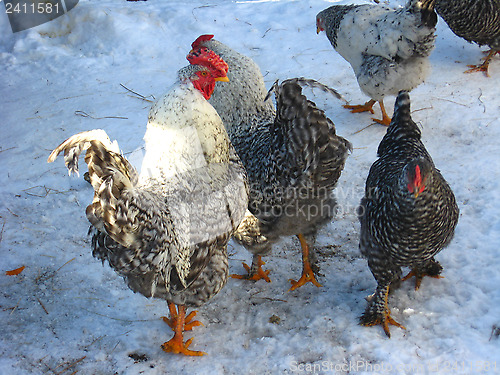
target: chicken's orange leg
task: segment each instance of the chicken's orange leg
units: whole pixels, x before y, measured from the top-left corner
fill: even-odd
[[[463,73],[471,73],[475,72],[482,71],[486,74],[487,77],[489,77],[488,69],[490,62],[494,55],[500,53],[500,51],[498,51],[491,49],[491,50],[487,52],[487,56],[483,58],[484,62],[482,64],[478,65],[467,65],[470,69],[467,70]]]
[[[351,113],[356,113],[367,112],[374,113],[373,106],[377,101],[372,99],[367,102],[361,105],[343,105],[343,107],[351,110]],[[382,115],[382,119],[378,119],[372,118],[375,122],[383,125],[390,126],[391,118],[387,115],[384,104],[382,99],[379,103],[381,109]]]
[[[382,115],[382,119],[378,119],[372,118],[373,121],[382,125],[389,126],[391,122],[391,118],[388,116],[383,103],[383,100],[380,100],[379,103],[381,109]]]
[[[261,267],[266,264],[262,260],[260,255],[258,255],[257,260],[252,262],[252,267],[248,266],[245,262],[242,263],[247,272],[247,275],[243,275],[233,274],[229,276],[236,279],[242,279],[254,281],[258,280],[263,279],[267,282],[271,282],[270,277],[269,279],[268,275],[271,271],[269,270],[264,271]]]
[[[170,314],[170,318],[162,317],[163,321],[168,324],[171,329],[175,331],[175,327],[179,318],[176,308],[175,304],[168,302],[168,305]],[[185,317],[184,322],[183,331],[189,331],[193,329],[193,327],[203,325],[203,323],[199,321],[191,321],[195,316],[198,312],[193,310]]]
[[[343,105],[343,108],[351,109],[351,113],[356,113],[367,112],[374,113],[373,106],[376,102],[376,101],[372,99],[367,102],[361,105]]]
[[[390,314],[390,310],[388,307],[388,302],[389,286],[386,287],[384,293],[384,308],[382,314],[366,314],[366,313],[362,316],[360,324],[364,326],[369,326],[382,325],[383,329],[385,333],[389,338],[391,337],[389,327],[390,324],[403,329],[407,329],[404,326],[397,322],[392,318]]]
[[[303,234],[299,234],[298,237],[301,244],[302,249],[303,269],[301,278],[297,281],[290,279],[292,286],[288,291],[292,291],[302,286],[307,282],[312,282],[316,287],[321,287],[322,285],[318,283],[313,273],[309,259],[309,247],[307,243]]]
[[[415,286],[415,290],[417,290],[420,288],[423,277],[427,276],[439,279],[444,277],[438,274],[437,275],[419,272],[414,269],[412,269],[406,276],[401,279],[401,281],[405,281],[415,276],[416,277]]]
[[[196,315],[192,313],[186,317],[186,307],[183,305],[178,305],[178,312],[176,311],[175,304],[168,302],[171,317],[168,319],[163,316],[163,320],[171,327],[174,332],[174,337],[170,340],[162,345],[162,349],[166,352],[177,354],[182,354],[192,356],[201,356],[207,354],[200,351],[193,351],[188,349],[194,338],[191,338],[185,342],[183,340],[183,332],[191,329],[200,322],[196,321],[189,323],[189,321]]]

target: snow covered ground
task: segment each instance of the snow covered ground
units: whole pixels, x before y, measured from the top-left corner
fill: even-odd
[[[80,131],[101,127],[128,153],[141,149],[150,103],[131,95],[122,85],[143,95],[158,97],[172,84],[193,40],[202,33],[213,33],[221,41],[252,57],[261,66],[268,87],[276,80],[300,76],[316,79],[338,90],[355,105],[366,101],[347,62],[334,52],[324,34],[315,34],[315,15],[335,1],[243,1],[203,0],[128,2],[121,0],[83,0],[68,14],[36,28],[12,35],[5,13],[0,15],[0,177],[0,267],[0,319],[3,333],[0,337],[0,374],[277,374],[338,373],[464,374],[500,372],[500,273],[499,164],[500,116],[500,62],[497,57],[490,67],[491,79],[481,73],[463,74],[467,64],[478,63],[482,50],[455,36],[441,19],[438,25],[436,48],[431,57],[433,70],[426,82],[411,93],[413,117],[422,126],[424,143],[456,194],[461,214],[454,241],[437,257],[444,267],[444,280],[425,279],[419,292],[413,290],[413,282],[407,282],[389,298],[393,317],[408,329],[391,328],[392,338],[388,340],[380,327],[365,328],[356,323],[365,306],[364,297],[372,293],[376,284],[358,249],[359,226],[354,210],[363,193],[364,181],[386,128],[371,124],[370,114],[351,115],[338,100],[321,92],[308,93],[336,124],[337,131],[355,145],[337,188],[342,211],[320,234],[317,245],[320,260],[322,289],[309,284],[288,294],[289,278],[297,278],[301,273],[300,246],[295,238],[284,239],[265,260],[273,283],[230,280],[220,294],[199,310],[198,317],[205,326],[195,328],[193,348],[209,354],[199,359],[164,353],[159,346],[173,335],[160,317],[168,313],[165,300],[149,300],[131,292],[113,271],[92,258],[86,233],[88,224],[84,211],[93,193],[83,178],[69,178],[61,158],[53,164],[45,163],[50,151],[68,136]],[[233,242],[229,245],[231,272],[243,272],[242,262],[252,259],[246,250]],[[21,275],[7,276],[4,271],[26,266]],[[394,97],[385,101],[391,114]],[[400,4],[403,0],[392,0],[390,5]]]

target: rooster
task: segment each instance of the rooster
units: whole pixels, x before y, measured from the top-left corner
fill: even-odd
[[[463,38],[469,42],[474,42],[480,45],[487,45],[491,48],[487,53],[483,63],[479,65],[468,65],[470,69],[465,72],[468,73],[482,71],[489,77],[488,70],[490,61],[494,55],[500,53],[500,2],[497,0],[436,0],[435,10],[443,19],[454,33],[458,36]]]
[[[383,102],[384,97],[388,95],[397,95],[400,90],[411,90],[423,82],[429,71],[428,57],[434,47],[435,35],[434,35],[437,16],[434,10],[434,0],[409,0],[405,7],[395,10],[382,6],[370,4],[356,5],[334,5],[320,12],[316,17],[317,34],[323,30],[335,50],[351,65],[361,89],[371,99],[363,105],[344,105],[354,113],[370,111],[373,115],[373,105],[378,101],[382,114],[382,119],[372,119],[378,123],[389,126],[391,118],[387,115]]]
[[[368,265],[378,284],[376,290],[360,320],[360,324],[367,326],[382,324],[386,334],[390,337],[389,324],[405,328],[391,318],[388,303],[389,288],[397,287],[401,279],[401,267],[411,267],[412,270],[403,280],[416,276],[415,290],[419,288],[423,276],[439,277],[443,267],[433,257],[451,242],[458,219],[459,213],[453,192],[434,164],[431,157],[421,141],[421,132],[410,116],[410,100],[408,92],[402,90],[397,97],[392,121],[378,148],[378,158],[371,167],[366,183],[365,196],[361,201],[359,209],[359,219],[361,224],[360,245],[361,252],[368,260]]]
[[[94,130],[76,134],[65,141],[51,153],[47,162],[53,162],[60,152],[64,152],[66,165],[70,173],[78,173],[78,157],[85,150],[85,161],[88,165],[90,181],[94,190],[94,197],[86,212],[91,225],[93,255],[103,261],[107,260],[112,268],[125,279],[130,289],[143,295],[167,300],[171,316],[162,318],[174,330],[174,337],[162,345],[163,351],[188,355],[203,355],[204,352],[189,350],[192,338],[184,342],[183,333],[202,323],[193,320],[195,311],[186,316],[186,306],[200,306],[221,290],[226,282],[228,274],[227,243],[244,216],[248,202],[246,173],[230,142],[221,120],[214,109],[208,102],[216,81],[227,81],[227,64],[213,52],[201,48],[188,56],[191,64],[179,70],[177,83],[151,107],[145,135],[146,152],[139,174],[121,153],[116,142],[111,143],[104,130]]]
[[[210,101],[221,117],[231,140],[247,171],[250,187],[249,210],[234,236],[237,241],[245,246],[253,255],[252,266],[244,265],[248,275],[233,275],[233,277],[254,280],[264,279],[269,282],[269,270],[264,271],[261,256],[269,253],[274,243],[284,236],[297,235],[302,248],[303,270],[299,281],[291,280],[293,290],[309,282],[321,287],[315,277],[314,253],[310,251],[318,229],[331,220],[336,210],[336,201],[333,192],[352,146],[348,141],[337,135],[332,121],[302,94],[302,85],[318,87],[340,97],[337,92],[315,81],[301,78],[290,79],[271,87],[276,94],[277,109],[267,97],[263,78],[258,66],[252,60],[214,39],[212,35],[202,35],[192,44],[193,48],[206,47],[222,56],[230,68],[228,75],[230,82],[226,87],[220,86],[215,89]]]

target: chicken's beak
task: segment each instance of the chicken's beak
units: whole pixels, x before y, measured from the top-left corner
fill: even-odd
[[[320,27],[318,25],[317,27],[317,33],[318,35],[321,31]]]
[[[229,78],[226,76],[222,77],[219,77],[215,78],[215,81],[225,82],[229,82]]]

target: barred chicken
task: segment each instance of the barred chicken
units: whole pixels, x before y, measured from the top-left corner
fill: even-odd
[[[189,57],[191,64],[179,70],[177,83],[151,107],[145,135],[146,150],[139,174],[121,153],[116,142],[111,143],[104,130],[96,130],[75,134],[51,152],[48,162],[54,161],[60,152],[64,152],[66,165],[70,173],[78,173],[78,157],[85,150],[85,161],[88,165],[90,181],[94,190],[94,197],[86,212],[91,225],[93,255],[109,264],[119,275],[123,276],[130,289],[143,295],[167,300],[171,316],[163,318],[175,333],[173,338],[162,345],[163,351],[188,355],[202,355],[204,352],[189,350],[192,338],[184,342],[183,333],[202,323],[193,320],[195,311],[186,316],[186,306],[200,306],[220,291],[226,282],[228,274],[227,243],[243,218],[248,204],[246,173],[230,142],[220,117],[208,102],[216,81],[227,81],[227,64],[213,52],[204,49],[193,52]]]
[[[421,132],[410,116],[410,99],[407,91],[401,91],[397,97],[392,121],[378,148],[378,158],[371,167],[366,183],[365,196],[361,201],[358,214],[361,225],[360,244],[361,253],[368,259],[368,265],[378,284],[376,290],[360,320],[360,324],[369,326],[381,324],[386,334],[390,337],[389,324],[405,328],[391,318],[388,306],[388,295],[390,287],[397,287],[401,279],[401,267],[410,267],[412,271],[403,280],[416,276],[415,290],[419,288],[423,276],[439,277],[443,267],[433,257],[451,242],[458,219],[459,213],[453,192],[434,164],[430,156],[421,141]]]
[[[333,192],[352,146],[348,141],[337,135],[332,121],[302,94],[302,85],[317,87],[340,97],[337,92],[315,81],[304,79],[292,79],[274,85],[271,91],[276,92],[277,110],[267,97],[263,78],[259,68],[252,60],[214,39],[212,35],[202,35],[192,44],[193,48],[204,46],[221,55],[230,67],[228,74],[230,82],[215,89],[210,101],[221,117],[231,140],[247,171],[250,187],[249,210],[234,236],[237,241],[245,246],[253,255],[252,266],[244,265],[248,273],[244,276],[236,275],[232,277],[254,280],[264,279],[269,282],[269,270],[264,271],[261,256],[268,254],[275,243],[283,236],[297,235],[302,249],[303,271],[299,281],[291,280],[291,291],[309,282],[321,287],[314,275],[315,266],[314,255],[310,246],[314,244],[315,234],[320,227],[331,220],[336,210],[336,201]]]
[[[378,101],[382,114],[382,119],[372,119],[378,123],[389,126],[391,118],[387,114],[382,100],[388,95],[397,95],[400,90],[411,90],[421,84],[428,74],[429,68],[428,57],[434,47],[435,35],[434,35],[437,16],[434,10],[434,0],[409,0],[405,7],[395,10],[383,6],[370,4],[356,5],[334,5],[320,12],[316,17],[317,33],[324,31],[333,47],[351,66],[356,76],[360,89],[371,99],[363,105],[344,105],[354,113],[367,112],[374,113],[373,106]]]
[[[500,1],[496,0],[436,0],[435,9],[456,35],[463,38],[469,42],[474,42],[481,46],[486,44],[491,48],[487,53],[483,63],[479,65],[467,65],[470,69],[465,72],[468,73],[482,71],[489,77],[488,70],[490,61],[494,55],[500,53]]]

